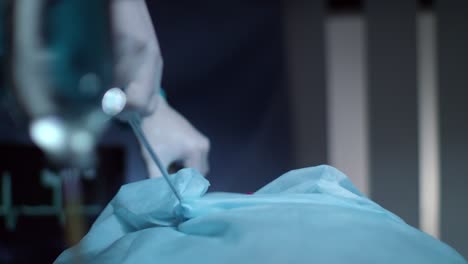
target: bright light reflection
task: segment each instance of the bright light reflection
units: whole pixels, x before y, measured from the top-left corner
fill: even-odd
[[[121,89],[117,88],[110,88],[104,95],[102,101],[102,108],[105,113],[112,116],[119,114],[125,107],[127,99],[126,100],[126,95]]]
[[[54,152],[56,153],[61,151],[65,148],[66,144],[66,130],[64,125],[62,121],[57,118],[53,117],[47,117],[36,120],[31,124],[30,129],[30,135],[34,143],[44,150],[50,152]]]

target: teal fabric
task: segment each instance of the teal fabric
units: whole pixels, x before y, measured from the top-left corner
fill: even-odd
[[[78,245],[62,253],[55,263],[72,263],[74,256],[85,263],[169,263],[173,264],[192,263],[278,263],[371,264],[409,263],[414,264],[467,263],[458,253],[445,244],[404,223],[401,219],[370,200],[358,191],[344,174],[328,165],[290,171],[251,195],[230,193],[206,193],[209,182],[194,170],[184,169],[171,177],[184,199],[183,205],[179,205],[162,178],[145,180],[123,186],[96,221],[89,232]]]
[[[164,89],[162,88],[160,88],[160,94],[163,98],[167,100],[167,95]]]

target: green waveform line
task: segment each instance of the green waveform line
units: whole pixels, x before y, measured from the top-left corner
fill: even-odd
[[[22,215],[27,217],[36,216],[53,216],[57,217],[62,226],[65,224],[65,215],[63,201],[62,178],[48,170],[41,170],[41,185],[45,188],[52,190],[52,201],[51,205],[44,205],[30,206],[26,205],[14,206],[12,196],[12,187],[11,174],[8,172],[4,172],[2,176],[2,191],[0,209],[0,216],[5,217],[5,228],[9,231],[15,231],[18,217]],[[102,209],[100,205],[92,204],[83,206],[68,213],[75,214],[82,214],[90,216],[99,214]]]

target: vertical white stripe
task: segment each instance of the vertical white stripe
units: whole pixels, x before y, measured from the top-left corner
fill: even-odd
[[[438,121],[437,90],[436,47],[436,42],[435,17],[433,14],[425,13],[418,16],[418,65],[419,117],[419,154],[420,160],[419,164],[420,168],[419,192],[420,206],[420,226],[422,230],[436,237],[440,237],[440,185],[439,162]]]
[[[327,68],[327,86],[328,142],[329,163],[347,174],[359,190],[367,194],[369,193],[368,174],[368,144],[367,121],[367,100],[366,91],[367,79],[366,75],[365,40],[362,16],[354,15],[329,16],[326,25],[326,42],[327,52],[326,56]]]

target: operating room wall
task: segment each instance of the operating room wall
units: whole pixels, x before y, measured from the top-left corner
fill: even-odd
[[[457,136],[458,141],[451,140],[451,145],[444,144],[448,139],[441,136],[440,125],[447,121],[441,120],[440,108],[442,103],[452,99],[441,99],[439,91],[444,90],[439,79],[438,62],[441,56],[438,51],[437,19],[433,12],[425,11],[419,13],[415,20],[416,32],[417,100],[415,105],[417,113],[417,156],[410,157],[411,161],[416,164],[418,170],[411,181],[417,182],[417,186],[411,187],[419,198],[411,203],[400,202],[392,206],[393,210],[405,218],[404,210],[413,211],[418,217],[417,221],[411,220],[412,224],[452,245],[464,255],[468,255],[468,231],[464,222],[454,219],[467,219],[468,207],[460,204],[468,201],[466,192],[457,191],[461,185],[467,187],[467,172],[462,170],[455,176],[453,170],[441,170],[441,159],[450,159],[446,163],[466,161],[466,156],[459,151],[457,155],[449,146],[468,146],[468,136],[463,137]],[[328,16],[325,26],[327,81],[327,93],[328,157],[329,163],[344,171],[352,180],[360,190],[372,196],[372,181],[379,181],[384,184],[392,178],[373,178],[370,168],[372,162],[369,135],[371,131],[369,122],[368,63],[367,40],[366,35],[368,27],[363,16],[356,14]],[[379,188],[379,197],[390,197],[406,186],[404,181],[396,188]],[[467,122],[466,110],[459,108],[454,112],[445,114],[445,118],[453,119],[455,115],[460,115],[460,125]],[[387,200],[381,198],[380,204],[388,208]],[[441,144],[446,147],[446,153],[441,153]],[[452,61],[452,68],[460,64]],[[400,107],[398,102],[393,102],[396,108]],[[391,167],[392,160],[387,160]],[[459,78],[458,82],[465,82]],[[388,186],[395,186],[388,182]]]
[[[326,26],[328,90],[328,112],[329,140],[328,145],[330,163],[347,173],[357,187],[365,193],[370,194],[369,177],[369,157],[367,88],[367,68],[365,48],[365,22],[361,16],[354,14],[332,16],[327,19]],[[418,16],[418,34],[419,52],[418,61],[419,73],[418,93],[419,114],[418,118],[420,155],[419,160],[419,185],[421,196],[419,210],[421,216],[420,225],[425,231],[437,236],[439,235],[439,202],[440,196],[438,186],[440,182],[439,163],[437,155],[438,151],[436,89],[435,50],[434,46],[435,28],[434,14],[425,11]]]
[[[409,223],[447,242],[464,255],[468,254],[468,231],[466,227],[468,195],[463,191],[467,186],[466,151],[468,136],[462,136],[468,116],[466,104],[459,102],[458,98],[467,98],[466,63],[465,49],[461,47],[467,37],[462,25],[467,25],[464,19],[467,9],[463,2],[451,1],[432,7],[421,9],[416,2],[400,1],[377,3],[369,1],[360,9],[347,13],[331,13],[319,2],[287,1],[290,9],[286,11],[286,50],[289,73],[288,90],[292,99],[292,144],[294,164],[306,164],[313,160],[317,150],[326,154],[326,161],[344,171],[360,189],[386,208],[396,213]],[[315,110],[323,111],[322,104],[317,107],[315,97],[323,98],[323,89],[326,94],[326,117],[310,113]],[[321,141],[326,140],[326,151],[314,137],[318,135]],[[452,46],[449,50],[441,47]],[[320,74],[327,76],[324,81]],[[321,72],[320,67],[327,69]]]

